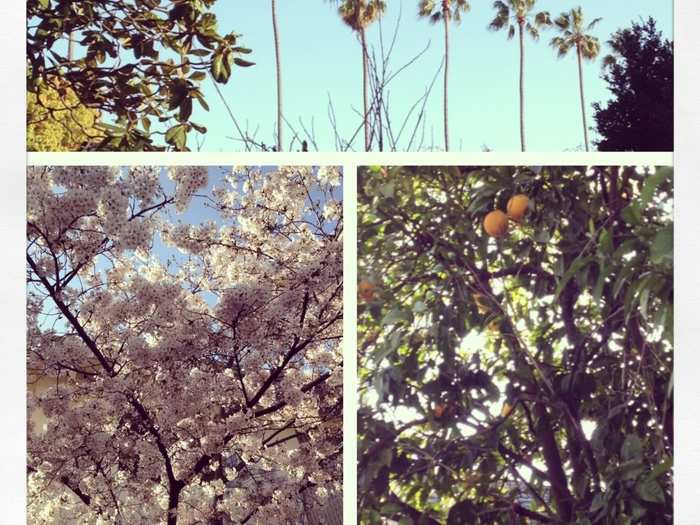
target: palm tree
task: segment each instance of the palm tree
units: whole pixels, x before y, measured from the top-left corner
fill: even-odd
[[[382,0],[330,0],[339,5],[338,11],[341,18],[346,25],[356,32],[361,44],[363,60],[363,122],[365,145],[365,152],[370,150],[371,142],[369,120],[370,109],[369,102],[369,57],[367,49],[366,36],[366,29],[382,15],[386,7],[386,3]]]
[[[75,32],[71,30],[68,37],[68,45],[67,60],[70,64],[74,59]]]
[[[449,23],[453,20],[458,24],[461,20],[461,14],[469,11],[470,5],[467,0],[440,0],[439,2],[435,0],[420,0],[419,5],[419,16],[428,18],[431,23],[436,23],[442,20],[444,24],[444,72],[443,93],[444,129],[445,151],[449,151],[448,100],[448,76],[449,54]]]
[[[583,59],[593,61],[597,57],[600,51],[600,43],[598,38],[586,33],[595,27],[603,18],[596,18],[584,28],[584,19],[581,7],[572,9],[567,13],[563,13],[555,20],[555,24],[560,31],[560,35],[553,38],[550,45],[555,48],[560,58],[566,56],[571,49],[576,48],[578,64],[580,99],[585,146],[586,151],[589,151],[589,141],[586,120],[585,102],[583,78],[582,63]]]
[[[490,30],[496,31],[508,28],[507,39],[512,39],[516,32],[516,26],[519,35],[520,61],[519,93],[520,99],[520,123],[521,151],[526,151],[525,130],[524,85],[524,35],[526,31],[536,41],[539,37],[539,28],[551,25],[549,12],[544,11],[531,15],[537,0],[496,0],[493,5],[497,13],[489,26]]]
[[[280,53],[280,43],[277,19],[277,15],[276,0],[271,0],[272,20],[276,62],[277,101],[277,152],[282,151],[283,145],[283,135],[282,94],[281,62]]]

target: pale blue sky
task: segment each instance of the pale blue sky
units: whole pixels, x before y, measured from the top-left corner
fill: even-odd
[[[338,18],[333,4],[319,0],[278,0],[278,12],[281,37],[286,118],[298,129],[300,117],[309,128],[313,119],[319,150],[332,152],[335,148],[328,113],[328,95],[332,97],[341,134],[348,139],[362,121],[355,111],[361,106],[361,52],[355,36]],[[451,32],[450,93],[451,150],[480,151],[484,145],[495,151],[518,151],[518,41],[508,41],[504,32],[493,33],[485,29],[495,13],[489,1],[474,0],[471,12]],[[267,144],[274,144],[275,120],[275,95],[274,54],[269,0],[219,2],[215,7],[221,32],[234,31],[241,34],[240,44],[254,49],[249,58],[257,64],[248,69],[236,68],[228,85],[219,86],[242,127],[258,131],[257,138]],[[555,31],[545,31],[539,42],[526,41],[526,130],[529,151],[564,151],[583,146],[575,55],[559,60],[548,44]],[[389,0],[383,23],[385,39],[389,38],[401,10],[403,15],[391,67],[396,69],[431,43],[426,55],[395,79],[389,90],[397,124],[408,108],[420,97],[441,63],[443,47],[442,27],[417,18],[417,0]],[[672,38],[672,0],[611,1],[607,0],[540,0],[537,7],[555,15],[581,4],[587,18],[604,17],[594,32],[604,43],[615,30],[652,15],[665,36]],[[208,114],[196,105],[193,119],[209,128],[201,151],[241,151],[244,145],[230,138],[236,136],[235,129],[209,79],[204,90],[212,110]],[[428,122],[424,147],[442,147],[442,87],[440,78],[434,87],[427,108]],[[600,76],[601,61],[585,65],[584,76],[588,106],[588,124],[593,125],[591,102],[608,100],[609,95]],[[378,44],[378,26],[373,26],[368,35],[369,44]],[[358,134],[354,149],[361,149],[362,137]],[[287,129],[285,140],[287,148],[292,133]],[[196,148],[193,134],[190,146]],[[609,51],[605,45],[601,56]]]

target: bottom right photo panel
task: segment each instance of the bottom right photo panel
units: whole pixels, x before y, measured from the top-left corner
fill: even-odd
[[[358,465],[358,521],[362,524],[425,525],[490,524],[652,525],[673,523],[673,169],[669,166],[367,166],[358,170]]]

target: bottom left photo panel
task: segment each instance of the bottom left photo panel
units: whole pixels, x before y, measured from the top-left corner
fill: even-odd
[[[27,519],[31,524],[342,524],[343,407],[342,336],[343,310],[343,175],[341,167],[235,166],[32,166],[27,171],[26,243],[27,345]]]

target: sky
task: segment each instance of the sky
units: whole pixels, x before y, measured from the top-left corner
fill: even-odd
[[[362,122],[357,113],[362,104],[362,57],[358,39],[341,21],[332,2],[280,0],[277,5],[281,43],[285,118],[301,131],[300,118],[309,129],[313,123],[319,151],[333,151],[335,147],[328,112],[329,96],[333,102],[341,136],[350,137]],[[508,42],[505,32],[491,32],[486,29],[495,12],[489,2],[475,1],[459,26],[451,26],[450,71],[450,139],[452,151],[520,151],[518,121],[518,38]],[[257,140],[274,145],[276,109],[275,65],[269,0],[250,2],[218,2],[214,8],[222,34],[232,31],[241,35],[239,44],[254,49],[246,58],[257,64],[249,68],[235,68],[230,82],[219,87],[241,126],[257,134]],[[576,59],[575,54],[559,60],[549,43],[556,31],[544,31],[539,43],[527,38],[525,51],[526,103],[526,132],[529,151],[571,151],[583,146]],[[423,93],[441,65],[443,48],[442,24],[432,25],[417,16],[417,0],[390,0],[382,24],[384,39],[387,43],[400,16],[400,28],[390,66],[394,71],[429,46],[425,54],[395,78],[389,89],[389,99],[395,113],[393,121],[399,123],[408,109]],[[657,26],[667,38],[672,38],[672,0],[638,0],[631,2],[600,0],[563,1],[559,0],[538,0],[537,10],[548,10],[553,16],[581,4],[587,20],[604,17],[593,32],[604,43],[614,31],[651,16],[657,20]],[[193,120],[209,128],[200,151],[243,151],[225,107],[208,78],[203,89],[211,109],[208,114],[196,105]],[[610,51],[605,44],[597,61],[583,65],[589,127],[593,124],[591,103],[608,100],[609,93],[600,77],[602,57]],[[442,147],[442,77],[441,73],[428,101],[425,147]],[[380,29],[376,23],[368,32],[368,43],[377,45]],[[356,150],[362,148],[360,133],[354,144]],[[287,147],[292,134],[287,128],[285,142]]]

